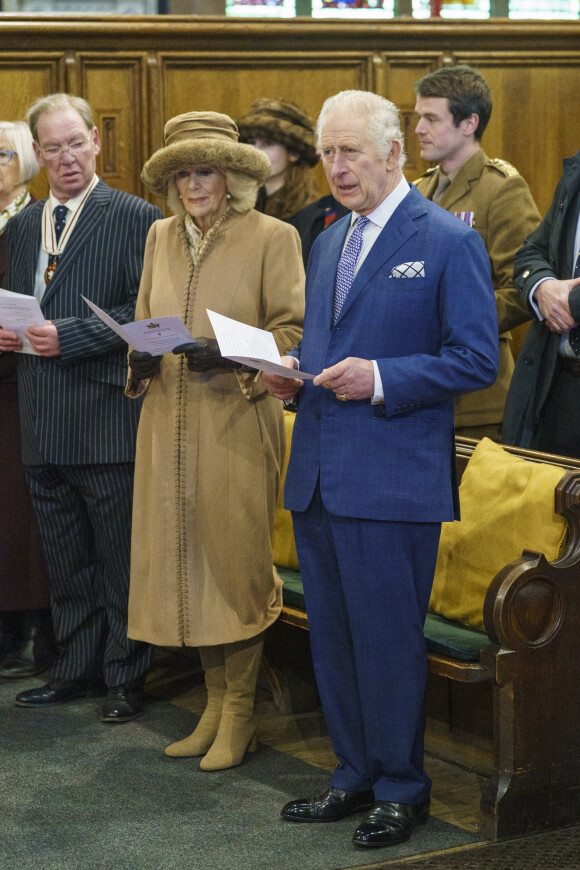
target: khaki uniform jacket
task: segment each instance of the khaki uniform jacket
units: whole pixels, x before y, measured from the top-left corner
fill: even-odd
[[[190,373],[183,355],[164,354],[159,375],[140,383],[129,372],[128,394],[135,396],[146,389],[137,440],[128,636],[160,645],[189,646],[222,644],[254,637],[275,621],[281,609],[281,582],[272,566],[271,537],[280,473],[285,448],[282,404],[267,394],[260,374],[226,370]],[[295,347],[301,337],[304,307],[304,274],[298,234],[293,227],[252,210],[244,215],[235,214],[225,219],[195,266],[191,258],[182,217],[155,222],[149,234],[135,318],[139,319],[179,314],[193,336],[214,336],[206,308],[272,332],[281,354]]]
[[[540,215],[526,182],[512,165],[502,160],[488,158],[481,147],[461,168],[442,196],[440,204],[448,212],[457,213],[465,219],[465,213],[471,213],[473,220],[472,224],[483,240],[489,255],[492,279],[497,305],[500,342],[499,372],[496,382],[488,389],[463,395],[455,402],[455,424],[456,428],[481,426],[500,422],[514,366],[514,362],[509,345],[509,330],[529,320],[530,316],[513,284],[513,263],[515,254],[528,234],[539,225]],[[428,170],[414,182],[419,191],[430,200],[433,196],[439,182],[439,166]]]

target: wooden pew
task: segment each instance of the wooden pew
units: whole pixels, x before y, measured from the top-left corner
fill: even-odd
[[[542,553],[526,550],[517,561],[504,566],[490,581],[484,604],[485,633],[466,626],[448,623],[454,634],[451,650],[440,637],[447,621],[430,613],[425,628],[430,675],[465,686],[488,685],[492,724],[492,772],[481,799],[482,831],[488,837],[495,840],[580,822],[580,461],[509,447],[508,452],[530,461],[564,467],[564,473],[554,492],[555,511],[566,518],[568,526],[567,540],[560,556],[550,564]],[[308,625],[298,573],[280,567],[279,572],[285,582],[285,603],[280,619],[283,624],[307,631]],[[458,473],[462,475],[477,443],[469,439],[459,439],[456,446]],[[466,705],[472,703],[469,688],[462,690]]]

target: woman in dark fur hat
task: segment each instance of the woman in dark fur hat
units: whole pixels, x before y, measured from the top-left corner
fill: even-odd
[[[304,207],[318,199],[319,195],[312,169],[319,161],[315,145],[314,122],[298,104],[287,100],[262,98],[253,103],[247,115],[237,120],[241,141],[250,144],[267,155],[272,166],[258,201],[258,209],[282,220],[287,220]]]
[[[264,98],[255,101],[248,114],[239,120],[240,140],[252,145],[267,155],[271,164],[270,173],[258,195],[257,209],[286,221],[296,227],[301,239],[304,264],[306,266],[312,245],[319,234],[337,219],[347,214],[349,210],[328,194],[320,198],[312,170],[318,160],[315,144],[314,123],[301,107],[294,103],[286,100]]]

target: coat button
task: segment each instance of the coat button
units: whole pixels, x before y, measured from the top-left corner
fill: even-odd
[[[315,412],[315,419],[317,419],[317,420],[321,418],[321,413],[322,412],[319,411]]]
[[[523,359],[523,364],[527,366],[529,366],[533,365],[533,357],[526,355]]]
[[[530,275],[530,270],[526,270],[522,275],[522,278],[525,279]]]

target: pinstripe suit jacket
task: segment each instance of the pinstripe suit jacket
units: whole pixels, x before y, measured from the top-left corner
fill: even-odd
[[[100,180],[86,203],[41,303],[43,314],[57,326],[61,350],[60,357],[48,358],[19,354],[18,378],[24,464],[94,464],[133,461],[140,403],[124,397],[127,345],[93,314],[81,297],[86,296],[120,322],[133,321],[146,237],[151,224],[162,216],[160,210],[140,198],[112,189]],[[6,230],[9,248],[9,263],[5,286],[12,291],[33,295],[37,265],[41,243],[41,220],[44,200],[24,210],[10,221]]]

